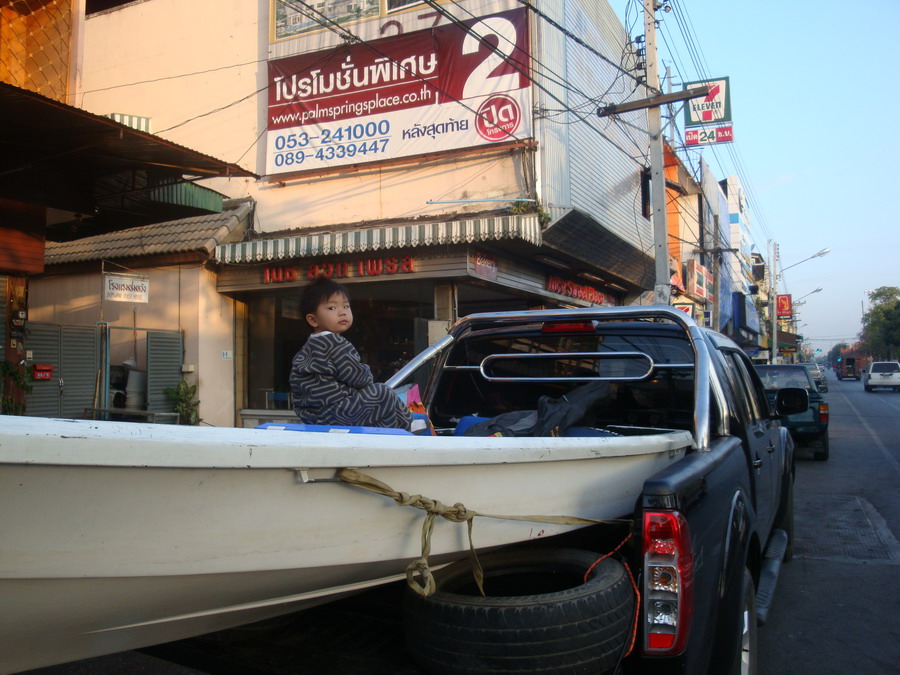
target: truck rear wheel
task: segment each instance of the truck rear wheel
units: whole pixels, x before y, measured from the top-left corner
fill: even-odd
[[[430,673],[490,673],[511,672],[554,673],[562,672],[613,673],[630,641],[635,599],[632,584],[622,564],[610,557],[600,562],[584,582],[585,573],[600,555],[594,552],[572,549],[507,550],[481,556],[486,597],[480,595],[474,582],[470,560],[460,561],[434,573],[438,591],[426,598],[407,590],[404,606],[404,628],[408,652],[417,663]]]
[[[758,627],[756,611],[756,592],[754,580],[749,570],[745,569],[743,581],[743,597],[741,617],[740,647],[731,671],[732,675],[755,675],[757,671],[757,645]]]

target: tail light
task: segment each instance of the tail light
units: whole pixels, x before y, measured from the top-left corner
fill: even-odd
[[[679,512],[645,512],[643,521],[644,603],[644,652],[650,655],[672,655],[680,653],[685,648],[693,604],[693,561],[686,519]]]
[[[595,322],[591,320],[585,321],[575,321],[547,322],[543,323],[541,327],[542,333],[560,333],[583,332],[594,332],[595,328]]]
[[[828,423],[829,419],[829,408],[828,404],[823,402],[824,403],[819,403],[818,410],[819,408],[819,421]]]

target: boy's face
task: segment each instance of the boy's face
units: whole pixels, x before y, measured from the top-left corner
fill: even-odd
[[[352,326],[353,318],[348,298],[340,293],[336,293],[320,303],[315,313],[307,314],[306,319],[315,332],[328,331],[339,334],[343,333]]]

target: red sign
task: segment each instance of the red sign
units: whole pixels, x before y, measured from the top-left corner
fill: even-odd
[[[698,128],[685,130],[685,142],[687,146],[733,142],[734,140],[733,127],[729,125],[715,128]]]
[[[589,302],[596,305],[607,306],[615,306],[615,298],[590,286],[579,284],[552,275],[547,278],[546,287],[548,291]]]
[[[498,265],[496,256],[479,251],[473,251],[471,257],[473,268],[472,270],[474,274],[483,278],[495,281],[498,277]]]
[[[781,318],[782,317],[790,318],[793,314],[792,305],[792,296],[789,294],[779,294],[777,297],[777,317]]]
[[[53,364],[40,364],[36,363],[32,365],[32,378],[35,380],[50,380],[53,376]]]
[[[524,8],[388,37],[269,61],[267,148],[267,175],[377,161],[498,142],[528,139],[531,135],[530,69],[528,19]]]
[[[283,283],[292,282],[302,279],[312,280],[321,275],[331,278],[367,277],[405,273],[411,273],[415,271],[414,259],[410,256],[396,257],[372,258],[349,261],[319,263],[310,263],[304,268],[295,265],[283,266],[270,265],[263,269],[263,283]]]
[[[714,302],[714,280],[712,275],[707,268],[701,265],[695,260],[690,260],[687,264],[687,293],[693,297]]]

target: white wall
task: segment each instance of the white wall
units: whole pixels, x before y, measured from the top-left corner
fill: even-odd
[[[263,174],[264,152],[260,136],[266,125],[267,0],[150,0],[89,17],[86,23],[84,71],[76,104],[98,114],[117,112],[152,118],[152,132],[167,139]],[[336,175],[258,184],[249,179],[215,179],[204,184],[231,197],[253,196],[257,200],[256,229],[264,232],[423,216],[440,217],[498,207],[495,203],[428,205],[427,200],[469,200],[527,196],[521,151],[514,157],[489,148],[468,160],[422,162],[398,167],[369,167]]]
[[[130,328],[164,330],[182,330],[184,338],[184,363],[197,365],[195,373],[184,375],[189,384],[197,384],[201,418],[207,423],[216,426],[234,426],[234,381],[233,362],[221,358],[221,352],[233,350],[234,301],[215,292],[215,277],[199,265],[190,267],[171,267],[139,270],[150,279],[150,299],[148,303],[103,302],[101,307],[101,279],[99,273],[90,273],[32,278],[29,282],[29,321],[70,325],[93,326],[101,319],[118,328]],[[143,341],[141,331],[111,330],[111,364],[118,364],[131,356],[134,336]],[[139,369],[146,369],[144,350],[139,348],[136,354]]]
[[[262,174],[265,166],[262,136],[266,127],[266,60],[269,54],[268,0],[147,0],[89,17],[85,27],[84,68],[75,104],[100,115],[115,112],[152,117],[152,133]],[[471,159],[363,169],[330,176],[257,184],[251,179],[215,179],[205,184],[232,197],[252,196],[257,200],[256,229],[265,232],[412,217],[445,217],[504,206],[490,201],[428,206],[427,200],[446,201],[527,197],[534,180],[528,167],[532,155],[501,158],[488,148]],[[578,106],[590,120],[568,125],[572,117],[556,115],[538,120],[541,201],[552,214],[577,206],[625,240],[641,248],[652,240],[650,222],[638,215],[639,163],[627,156],[645,153],[646,136],[612,121],[598,121],[583,98],[543,79],[544,83],[569,106]],[[627,84],[614,69],[531,14],[533,46],[547,75],[564,77],[590,97],[609,91],[610,102],[621,100]],[[606,0],[562,0],[537,4],[594,47],[606,51],[617,62],[626,33]],[[521,5],[511,0],[468,0],[447,6],[463,17]],[[281,56],[311,47],[287,40],[271,50]],[[561,108],[560,102],[536,89],[535,100],[547,108]],[[370,39],[379,26],[372,22],[353,26],[354,31]],[[320,31],[317,48],[339,41],[333,33]],[[631,113],[627,120],[642,125],[643,113]]]

